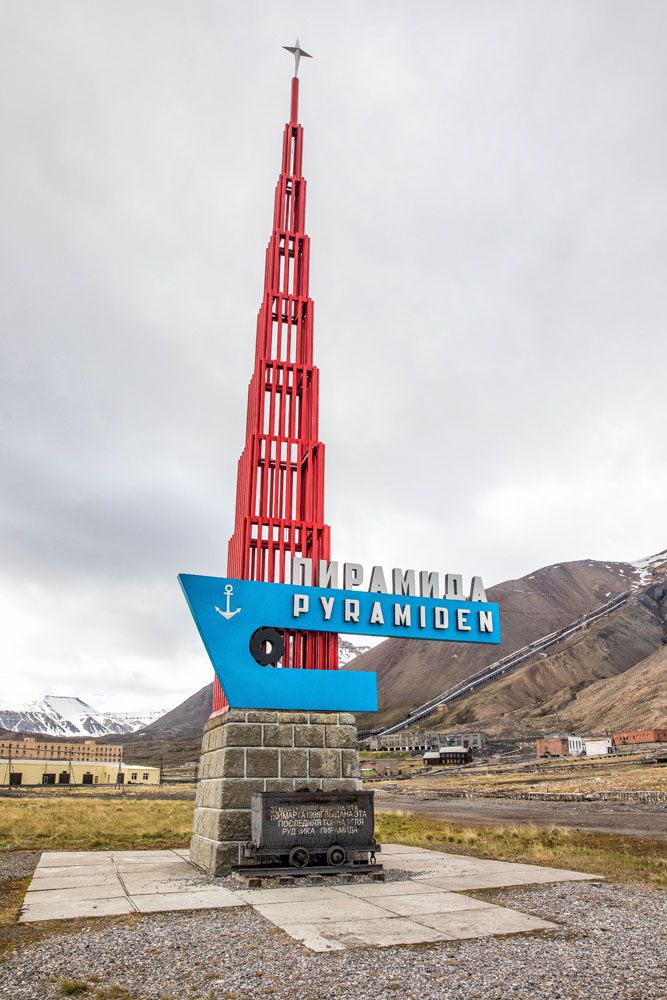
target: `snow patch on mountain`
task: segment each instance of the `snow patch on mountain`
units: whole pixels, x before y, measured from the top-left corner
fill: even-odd
[[[338,664],[341,668],[358,656],[372,648],[371,646],[365,645],[355,644],[344,638],[339,635],[338,644]]]
[[[662,571],[667,567],[667,549],[663,551],[643,559],[629,563],[638,572],[638,580],[634,588],[650,584],[653,580],[657,572]]]
[[[135,731],[159,717],[164,712],[108,713],[97,711],[78,697],[49,695],[33,703],[15,708],[0,708],[0,728],[12,731],[55,736],[97,737],[130,733]]]

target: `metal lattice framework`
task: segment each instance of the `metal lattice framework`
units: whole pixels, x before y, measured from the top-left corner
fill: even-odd
[[[330,558],[330,529],[324,522],[324,445],[318,440],[319,372],[313,363],[313,303],[309,295],[310,238],[305,234],[306,183],[302,173],[303,128],[298,122],[299,80],[292,78],[290,120],[284,131],[281,173],[276,187],[273,230],[266,253],[264,293],[257,323],[255,365],[248,392],[246,442],[239,461],[234,534],[229,541],[227,575],[235,578],[286,583],[290,572],[290,559],[296,555],[318,560]],[[337,669],[338,637],[334,634],[286,632],[283,668]],[[226,709],[226,698],[216,678],[213,695],[213,714]]]

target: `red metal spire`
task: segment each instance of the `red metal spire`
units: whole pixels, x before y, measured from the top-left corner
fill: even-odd
[[[305,233],[306,182],[302,175],[303,128],[298,122],[299,80],[292,78],[290,119],[284,130],[281,171],[275,193],[273,231],[266,253],[264,292],[257,323],[255,366],[249,387],[245,446],[239,461],[234,532],[229,542],[227,576],[273,582],[287,582],[291,556],[303,556],[317,560],[330,558],[330,529],[324,522],[324,445],[318,440],[319,370],[313,365],[313,303],[309,296],[310,239]],[[282,667],[337,669],[337,635],[291,632],[285,634],[286,647]],[[226,700],[216,677],[213,695],[213,713],[226,710]]]

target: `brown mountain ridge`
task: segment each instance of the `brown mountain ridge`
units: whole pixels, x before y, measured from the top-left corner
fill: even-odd
[[[431,717],[426,726],[479,727],[499,736],[522,735],[564,727],[592,731],[611,726],[667,725],[665,705],[665,652],[667,608],[667,551],[636,564],[586,560],[558,563],[490,588],[487,596],[501,608],[503,644],[495,647],[410,640],[388,639],[343,667],[377,671],[380,712],[357,717],[360,729],[376,729],[405,717],[414,708],[493,661],[569,623],[628,590],[636,591],[630,601],[608,616],[588,626],[584,632],[555,646],[550,655],[537,658],[453,705],[449,711]],[[179,739],[200,734],[210,711],[212,685],[206,686],[137,735],[162,739]]]

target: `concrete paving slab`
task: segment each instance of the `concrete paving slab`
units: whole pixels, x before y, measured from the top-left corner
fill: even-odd
[[[480,864],[468,864],[470,865],[456,863],[450,864],[444,864],[440,863],[432,866],[432,870],[436,870],[453,875],[477,875],[496,874],[504,872],[510,872],[522,868],[527,867],[531,868],[536,866],[516,866],[501,862],[489,862]],[[416,879],[422,879],[428,877],[421,871],[415,871],[412,877]],[[429,866],[423,866],[426,870]]]
[[[32,904],[23,908],[18,922],[31,922],[60,919],[72,919],[88,917],[126,914],[136,912],[127,898],[112,898],[114,899],[83,900],[36,905]]]
[[[417,916],[430,913],[445,913],[484,908],[490,904],[461,894],[444,892],[440,893],[411,894],[400,896],[374,898],[374,904],[379,907],[401,916]]]
[[[98,875],[106,876],[115,874],[115,868],[111,862],[109,864],[91,865],[57,866],[37,867],[34,872],[33,879],[37,880],[48,878],[82,876],[87,877]]]
[[[407,854],[424,854],[443,853],[441,852],[432,852],[427,849],[409,845],[395,844],[382,844],[382,849],[381,853],[384,855]]]
[[[442,886],[430,885],[424,881],[419,882],[411,880],[379,883],[357,883],[339,887],[337,891],[356,897],[373,900],[377,897],[417,894],[422,894],[426,892],[441,892]]]
[[[347,949],[344,944],[335,942],[327,938],[321,931],[321,925],[311,924],[290,924],[281,928],[284,932],[299,941],[311,951],[318,952],[323,952],[342,951]]]
[[[155,886],[151,885],[135,887],[125,887],[126,894],[130,897],[150,895],[159,895],[177,893],[202,891],[211,887],[204,884],[193,886],[175,883],[173,884],[163,884]]]
[[[69,887],[62,889],[52,889],[42,890],[32,885],[26,894],[24,901],[26,905],[49,903],[56,901],[70,901],[96,899],[107,899],[125,897],[127,893],[117,879],[115,884]]]
[[[211,885],[202,874],[191,877],[187,875],[171,878],[141,878],[124,874],[122,882],[129,896],[136,896],[144,892],[180,892],[193,886]]]
[[[564,869],[557,869],[540,866],[516,865],[509,872],[509,874],[519,874],[523,873],[526,877],[537,878],[541,881],[547,882],[574,881],[598,879],[605,878],[599,874],[575,871]]]
[[[139,866],[159,864],[164,865],[176,865],[191,864],[190,860],[172,852],[163,852],[162,854],[148,855],[138,853],[134,858],[128,857],[119,857],[113,859],[113,863],[117,866]]]
[[[190,849],[173,849],[173,852],[178,855],[187,859],[189,859],[190,853]]]
[[[235,894],[223,888],[214,888],[192,892],[176,892],[138,895],[130,897],[131,902],[139,912],[153,912],[234,907],[243,907],[248,905]]]
[[[385,947],[441,941],[450,939],[446,934],[406,918],[386,917],[376,919],[341,921],[328,923],[288,925],[283,928],[287,933],[306,944],[312,950],[333,950],[329,947],[320,947],[320,942],[335,946],[337,950],[364,946]]]
[[[334,921],[376,919],[386,917],[387,913],[379,907],[366,901],[347,896],[341,893],[335,898],[323,898],[307,900],[297,902],[255,903],[254,907],[256,911],[280,927],[295,923],[304,924],[316,924]]]
[[[60,858],[66,858],[79,857],[77,858],[91,857],[98,858],[111,856],[113,850],[83,850],[69,849],[67,850],[55,851],[45,850],[41,852],[40,859],[48,860]]]
[[[452,853],[441,851],[431,851],[426,852],[432,857],[452,863],[477,867],[478,866],[493,866],[511,864],[515,862],[506,862],[496,859],[489,859],[479,858],[471,855]]]
[[[318,886],[284,886],[266,889],[233,891],[206,881],[197,867],[189,863],[187,850],[76,852],[44,852],[36,870],[21,913],[20,921],[78,918],[136,912],[158,912],[253,905],[257,912],[314,951],[334,951],[367,946],[380,947],[553,928],[552,923],[460,894],[460,890],[599,878],[595,875],[545,867],[472,858],[403,845],[387,845],[380,858],[389,870],[404,869],[410,876],[400,882],[324,883]]]
[[[537,930],[550,930],[557,929],[557,925],[530,915],[502,907],[488,906],[483,909],[462,911],[453,913],[425,914],[418,918],[412,918],[443,933],[450,939],[461,939],[529,932]]]
[[[111,852],[43,852],[39,862],[39,867],[67,866],[78,865],[98,865],[111,860]]]
[[[116,870],[122,875],[137,875],[141,874],[153,877],[175,877],[179,875],[193,875],[201,874],[200,870],[188,862],[178,859],[173,863],[164,864],[161,862],[157,862],[150,864],[139,864],[117,863]]]
[[[540,884],[579,880],[587,880],[599,878],[599,876],[535,868],[531,869],[527,865],[528,871],[523,871],[518,868],[506,871],[448,876],[439,876],[415,879],[424,885],[437,886],[450,891],[455,891]]]
[[[115,861],[122,861],[120,860],[131,861],[137,860],[139,861],[152,859],[163,860],[175,859],[178,857],[175,850],[171,849],[147,849],[145,850],[114,850],[109,852]]]
[[[78,886],[89,886],[93,885],[98,886],[118,884],[118,879],[116,875],[104,876],[100,875],[86,876],[76,876],[68,877],[64,875],[54,878],[44,878],[39,880],[39,890],[74,888]],[[36,887],[31,881],[31,889]]]
[[[424,856],[404,855],[395,855],[381,859],[384,867],[390,870],[398,869],[408,871],[415,874],[432,872],[453,874],[479,870],[478,866],[458,862],[436,857],[432,859]]]
[[[301,901],[335,898],[339,890],[328,886],[307,886],[301,887],[296,886],[292,887],[281,887],[261,889],[242,890],[235,893],[249,904],[256,905],[280,902],[303,902]]]
[[[512,876],[504,875],[471,875],[461,875],[430,877],[418,880],[418,885],[436,887],[450,892],[471,891],[479,889],[506,887],[524,883],[512,881]]]

